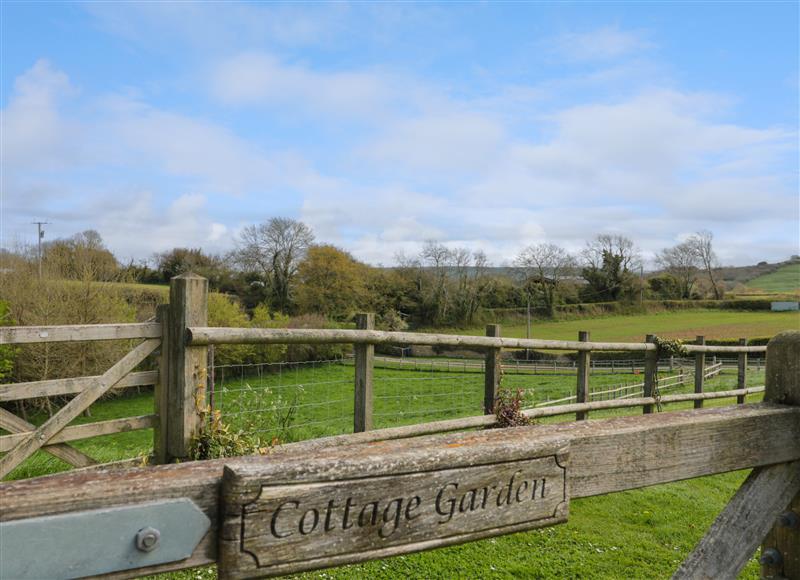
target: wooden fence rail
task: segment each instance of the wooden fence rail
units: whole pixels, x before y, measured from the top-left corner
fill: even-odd
[[[88,575],[132,570],[147,574],[219,562],[221,578],[257,577],[291,573],[405,553],[566,521],[570,498],[586,497],[740,469],[791,464],[788,468],[766,470],[749,488],[780,489],[775,502],[752,501],[765,507],[747,533],[737,536],[748,549],[758,543],[775,518],[776,505],[794,493],[794,468],[800,458],[800,333],[781,334],[768,346],[687,345],[697,364],[694,393],[661,394],[659,387],[679,386],[684,377],[658,381],[658,348],[652,334],[642,343],[591,342],[587,332],[576,341],[502,338],[499,325],[487,327],[487,337],[375,331],[370,314],[360,316],[357,330],[207,328],[207,284],[203,279],[189,274],[172,280],[170,304],[158,308],[158,322],[139,325],[105,325],[96,331],[82,326],[0,330],[0,344],[145,338],[102,376],[0,386],[0,401],[16,401],[26,392],[38,396],[77,395],[42,426],[34,427],[2,409],[0,425],[12,434],[0,436],[0,475],[4,475],[39,448],[80,466],[94,461],[67,445],[76,439],[134,429],[154,428],[155,461],[185,460],[192,440],[204,425],[207,345],[255,343],[347,343],[355,345],[353,418],[355,433],[275,447],[269,455],[112,471],[97,467],[54,476],[0,484],[0,524],[45,530],[67,544],[75,533],[49,524],[55,516],[90,518],[125,507],[158,512],[181,500],[197,507],[209,527],[183,556],[166,558],[131,552],[131,541],[123,540],[124,561],[86,568],[90,546],[141,533],[144,527],[104,534],[91,524],[80,524],[85,549],[64,550],[59,566]],[[411,344],[476,348],[485,351],[484,415],[380,430],[371,430],[374,352],[376,344]],[[482,430],[498,424],[492,408],[502,382],[501,349],[524,348],[578,351],[574,404],[523,409],[528,418],[573,414],[581,421],[503,429]],[[641,396],[591,401],[591,351],[628,351],[645,354]],[[110,388],[155,383],[155,414],[73,426],[70,421]],[[722,362],[706,366],[706,354],[729,353],[737,355],[737,389],[706,392],[705,379],[722,368]],[[714,530],[699,548],[701,556],[688,559],[684,570],[694,570],[697,562],[727,562],[726,572],[741,566],[741,554],[731,555]],[[17,534],[0,532],[0,549],[15,556],[0,559],[0,576],[46,575],[41,557],[5,573],[3,567],[23,558],[24,547],[11,547]],[[657,414],[663,404],[735,397],[740,405]],[[747,388],[747,354],[768,352],[765,387]],[[589,411],[641,407],[644,415],[587,421]],[[158,373],[131,371],[160,347]],[[791,559],[800,548],[785,545],[784,536],[775,532],[773,544]],[[345,507],[342,526],[328,528],[334,506]],[[347,506],[363,504],[356,526],[348,526]],[[491,493],[498,510],[477,509],[481,488],[484,507]],[[744,404],[747,395],[764,392],[765,403]],[[453,507],[448,516],[442,499],[447,491]],[[396,502],[397,520],[387,516],[392,502]],[[728,529],[729,515],[716,528]],[[374,502],[374,516],[362,514]],[[788,485],[766,484],[783,479]]]

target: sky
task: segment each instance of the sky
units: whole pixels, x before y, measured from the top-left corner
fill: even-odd
[[[311,225],[318,242],[335,244],[367,263],[391,265],[396,254],[415,255],[426,239],[485,252],[495,265],[509,264],[526,245],[551,242],[576,252],[597,233],[624,234],[635,241],[651,267],[654,254],[699,230],[711,230],[721,262],[730,266],[782,260],[800,252],[798,2],[569,2],[331,3],[9,2],[0,2],[0,162],[0,236],[4,247],[37,241],[35,221],[47,221],[45,240],[95,228],[120,260],[141,260],[174,247],[200,247],[212,253],[230,250],[241,228],[282,215]]]

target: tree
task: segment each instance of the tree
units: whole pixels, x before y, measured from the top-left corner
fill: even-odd
[[[641,265],[640,255],[632,240],[622,235],[614,235],[602,234],[586,244],[582,254],[585,265],[582,271],[582,275],[587,282],[587,286],[582,290],[582,296],[584,300],[592,302],[603,301],[614,301],[624,298],[631,298],[637,287],[636,280],[633,271]]]
[[[206,254],[199,248],[173,248],[172,250],[154,255],[157,269],[163,282],[168,283],[173,277],[190,272],[200,275],[208,279],[210,289],[218,290],[223,286],[231,286],[231,271],[220,257]]]
[[[555,312],[555,307],[559,299],[564,278],[576,267],[577,263],[573,256],[563,248],[551,243],[542,243],[524,248],[514,261],[515,266],[521,269],[523,277],[523,286],[529,297],[535,295],[540,295],[546,311],[551,317]]]
[[[492,286],[492,279],[487,276],[488,260],[484,252],[480,250],[471,252],[465,248],[457,248],[450,251],[456,280],[456,286],[453,296],[454,307],[453,320],[458,324],[464,326],[472,325],[475,315]]]
[[[243,268],[260,272],[269,288],[274,308],[287,313],[292,306],[291,295],[292,285],[299,265],[314,240],[313,232],[305,223],[288,218],[271,218],[268,222],[244,228],[236,241],[236,248],[231,256]]]
[[[679,298],[690,299],[692,296],[692,290],[695,283],[700,259],[692,242],[687,240],[673,247],[664,249],[656,255],[656,262],[678,282]]]
[[[318,245],[309,248],[304,259],[299,265],[297,277],[296,302],[300,312],[321,314],[337,320],[349,319],[358,309],[364,307],[368,300],[366,284],[368,266],[357,261],[348,253],[331,245]]]
[[[688,242],[693,249],[708,277],[709,283],[711,284],[715,299],[720,300],[723,296],[724,291],[714,276],[714,270],[720,266],[716,255],[713,249],[713,233],[707,230],[702,230],[689,238]]]
[[[99,233],[94,230],[87,230],[67,238],[55,240],[45,244],[43,261],[50,276],[75,280],[81,280],[89,277],[96,281],[112,281],[118,273],[119,266],[112,252],[106,248]]]

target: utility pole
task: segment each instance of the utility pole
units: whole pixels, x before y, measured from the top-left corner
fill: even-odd
[[[40,280],[42,277],[42,241],[45,232],[42,228],[43,225],[48,225],[51,223],[49,222],[36,221],[31,223],[37,225],[38,237],[37,235],[38,245],[38,250],[37,254],[38,260],[38,276]]]

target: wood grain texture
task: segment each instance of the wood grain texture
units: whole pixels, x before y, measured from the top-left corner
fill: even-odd
[[[800,440],[800,409],[764,403],[708,409],[556,424],[420,437],[411,441],[419,447],[433,441],[438,445],[451,445],[469,455],[479,441],[481,446],[496,438],[511,437],[515,440],[530,440],[542,445],[554,441],[567,442],[570,452],[569,492],[571,497],[585,497],[734,470],[800,460],[796,441]],[[363,437],[382,433],[376,430],[339,439],[329,438],[326,447],[320,447],[317,442],[302,442],[276,448],[269,456],[195,462],[124,470],[93,469],[0,484],[0,519],[7,520],[177,497],[189,497],[215,522],[209,535],[187,561],[139,571],[139,575],[212,563],[216,559],[219,489],[225,464],[231,467],[274,465],[285,472],[289,481],[311,461],[319,466],[318,474],[334,468],[344,456],[351,461],[360,454],[378,453],[389,459],[396,448],[409,444],[401,440],[353,443]],[[366,462],[357,470],[368,475],[370,462]]]
[[[84,467],[97,464],[98,462],[82,452],[66,444],[59,444],[43,448],[43,450],[57,458],[62,460],[75,467]],[[36,426],[18,417],[0,406],[0,428],[7,430],[13,434],[18,433],[24,433],[34,430]]]
[[[92,376],[18,383],[0,385],[0,402],[75,394],[82,392],[94,381],[98,380],[100,376]],[[157,381],[158,371],[131,372],[114,387],[118,389],[154,385]]]
[[[577,374],[576,397],[576,403],[581,404],[589,401],[590,354],[589,351],[580,351],[577,356]],[[578,340],[581,342],[589,342],[591,334],[587,331],[579,331],[579,336]],[[576,420],[584,420],[588,418],[588,411],[576,411]]]
[[[170,346],[172,339],[170,335],[170,304],[162,304],[157,307],[156,318],[162,328],[162,341],[158,361],[158,376],[154,391],[154,410],[157,420],[153,433],[153,461],[157,464],[167,463],[169,459],[168,418],[169,399],[168,399],[170,375],[169,367],[171,350]]]
[[[461,347],[490,348],[533,348],[574,351],[622,351],[641,352],[656,349],[655,345],[643,343],[582,342],[535,339],[497,338],[477,336],[336,329],[268,329],[246,328],[216,328],[195,326],[188,329],[188,340],[190,345],[231,344],[318,344],[322,343],[381,344],[410,344],[431,346],[442,345]],[[705,346],[685,345],[688,352],[751,353],[764,353],[766,346]]]
[[[354,433],[372,430],[373,426],[373,380],[374,358],[374,345],[368,344],[356,344],[354,348]],[[374,329],[375,318],[373,313],[358,313],[356,317],[356,328],[363,330],[370,330]]]
[[[201,426],[200,410],[205,407],[207,360],[207,351],[205,347],[189,346],[186,341],[187,327],[207,324],[208,280],[190,273],[172,278],[170,285],[169,329],[167,346],[169,359],[167,367],[168,378],[166,402],[167,406],[162,414],[165,418],[167,429],[167,460],[184,459],[188,456],[192,439],[198,434]]]
[[[736,578],[773,525],[777,518],[800,489],[800,461],[756,469],[751,473],[712,525],[709,531],[683,563],[673,576],[674,580],[691,579],[713,580],[719,578]]]
[[[777,550],[782,556],[782,562],[777,565],[771,565],[767,563],[762,563],[761,574],[763,578],[784,578],[793,579],[800,578],[800,527],[791,527],[778,523],[768,532],[762,545],[762,551],[772,548]],[[797,494],[783,513],[793,513],[800,519],[800,494]]]
[[[366,447],[349,456],[343,454],[335,461],[314,459],[294,468],[277,463],[226,468],[223,483],[223,522],[220,534],[219,569],[222,579],[272,576],[407,553],[566,521],[568,505],[566,477],[568,455],[562,442],[554,440],[545,443],[530,439],[515,439],[511,432],[464,436],[454,442],[441,439],[395,441],[386,449]]]
[[[705,352],[697,352],[695,355],[694,391],[696,393],[703,393],[704,389],[705,371]],[[696,399],[694,405],[695,410],[703,407],[703,399]],[[705,345],[705,336],[697,336],[696,341],[697,345]]]
[[[645,353],[645,360],[644,379],[643,394],[644,398],[652,398],[656,394],[658,362],[658,352],[654,350],[650,350]],[[646,414],[652,413],[653,409],[653,405],[646,403],[643,407],[643,413]],[[647,344],[655,344],[655,335],[647,334],[645,341]]]
[[[494,413],[495,402],[499,391],[502,374],[500,349],[496,348],[490,348],[486,350],[484,370],[484,414],[489,415]],[[491,324],[486,326],[485,332],[487,337],[499,338],[501,334],[501,327],[497,324]]]
[[[768,356],[767,360],[765,398],[767,400],[800,407],[800,331],[791,331],[779,334],[771,339],[768,345]],[[762,564],[761,573],[763,578],[800,578],[800,527],[789,528],[776,523],[765,537],[762,546],[762,551],[771,548],[778,550],[782,557],[778,565]],[[787,512],[792,512],[800,518],[800,493],[797,493],[789,505],[784,508]]]
[[[742,389],[747,387],[747,381],[746,377],[747,373],[748,356],[746,352],[738,353],[737,362],[737,388]],[[747,346],[747,338],[739,338],[739,346]],[[737,398],[737,404],[744,404],[746,399],[742,396]]]
[[[7,327],[0,327],[0,344],[22,344],[54,342],[90,341],[147,338],[159,338],[161,334],[160,326],[155,323],[126,323],[122,324],[104,324],[82,325]]]
[[[55,444],[118,433],[151,428],[157,423],[157,415],[144,415],[142,416],[128,417],[110,420],[93,422],[80,425],[68,426],[52,437],[48,441],[42,448],[49,452],[50,446]],[[0,452],[8,452],[35,431],[26,429],[26,431],[10,435],[0,436]]]
[[[95,401],[120,381],[127,374],[131,371],[159,346],[161,339],[147,339],[127,354],[100,377],[63,407],[53,416],[35,430],[27,434],[16,446],[0,459],[0,477],[4,477],[14,468],[44,445]]]

